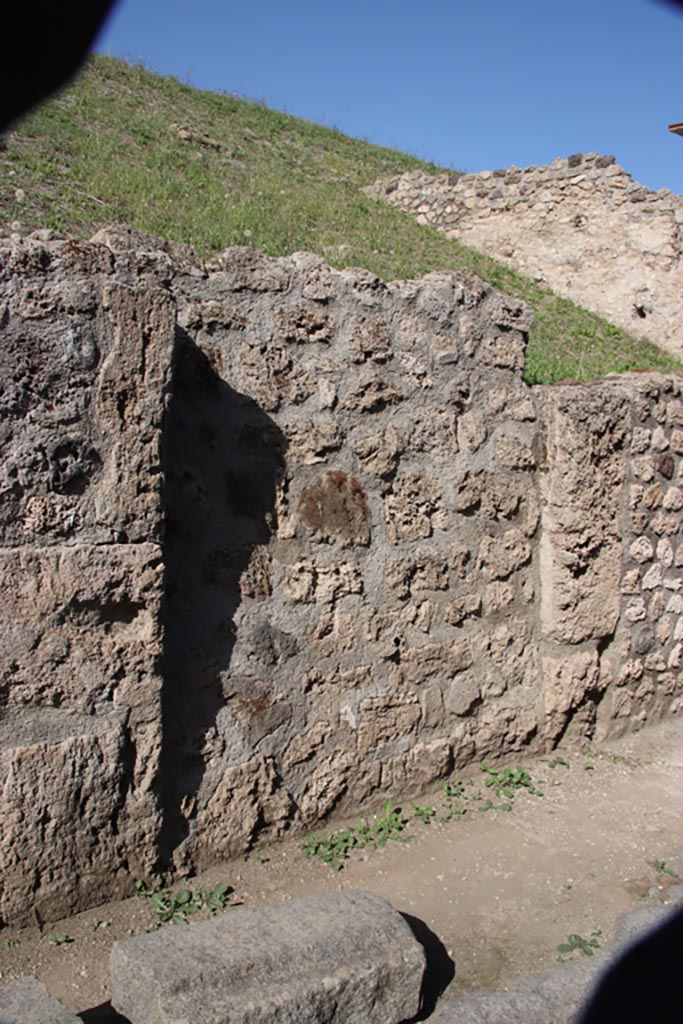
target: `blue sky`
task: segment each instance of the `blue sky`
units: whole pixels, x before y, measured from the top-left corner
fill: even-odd
[[[683,13],[657,0],[516,0],[346,0],[335,3],[306,0],[253,0],[234,4],[197,0],[120,0],[96,44],[97,51],[133,61],[201,88],[220,90],[263,101],[269,106],[456,169],[472,171],[545,163],[576,152],[612,153],[634,178],[653,189],[665,187],[683,195],[683,139],[667,132],[668,123],[683,121]]]

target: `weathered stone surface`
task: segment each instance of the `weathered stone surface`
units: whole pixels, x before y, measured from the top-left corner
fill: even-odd
[[[579,726],[584,735],[590,735],[595,718],[595,707],[605,685],[600,679],[599,659],[596,651],[581,651],[560,660],[543,658],[544,698],[544,731],[553,742],[567,732],[570,722],[580,708],[584,714]]]
[[[133,1024],[179,1024],[185,1020],[206,1024],[220,1020],[256,1024],[287,1020],[291,1024],[344,1024],[396,1024],[418,1013],[426,955],[407,925],[386,900],[368,892],[334,893],[255,909],[240,909],[185,928],[165,928],[156,933],[114,943],[110,964],[113,1006]]]
[[[525,977],[522,983],[497,991],[472,993],[457,999],[448,999],[434,1014],[434,1024],[576,1024],[577,1016],[600,969],[600,962],[587,961],[567,964],[552,971]]]
[[[546,471],[542,475],[542,537],[540,547],[542,592],[541,597],[541,623],[544,635],[556,641],[573,644],[589,639],[610,636],[614,633],[619,615],[619,584],[621,572],[621,550],[619,520],[621,508],[621,489],[625,472],[623,452],[626,433],[627,396],[617,388],[559,386],[542,390],[546,459]]]
[[[50,996],[44,984],[35,977],[29,976],[8,984],[0,989],[0,1021],[4,1024],[79,1024],[80,1018],[73,1014],[56,999]]]
[[[47,919],[128,891],[131,874],[147,875],[157,861],[161,821],[157,784],[161,739],[160,713],[162,633],[160,618],[163,591],[161,431],[169,387],[175,320],[173,299],[151,274],[147,282],[112,274],[112,252],[103,246],[55,242],[46,248],[28,239],[9,252],[0,245],[0,285],[6,305],[2,352],[3,422],[0,438],[4,481],[0,483],[0,555],[3,583],[0,599],[0,732],[0,860],[3,866],[0,919],[31,923],[33,907]]]

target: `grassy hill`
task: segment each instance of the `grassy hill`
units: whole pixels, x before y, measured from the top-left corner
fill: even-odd
[[[304,249],[320,253],[333,267],[364,266],[387,280],[418,276],[435,269],[468,269],[504,291],[526,300],[536,311],[525,372],[528,381],[547,383],[569,377],[580,380],[633,369],[683,370],[680,362],[489,258],[362,194],[361,188],[378,178],[421,167],[432,172],[442,170],[404,154],[346,137],[340,133],[231,96],[201,91],[110,58],[94,57],[73,86],[42,107],[2,140],[0,159],[4,172],[0,181],[0,230],[7,232],[17,221],[22,232],[45,226],[76,237],[87,237],[104,224],[124,222],[171,239],[190,243],[203,257],[234,244],[250,244],[273,256]]]

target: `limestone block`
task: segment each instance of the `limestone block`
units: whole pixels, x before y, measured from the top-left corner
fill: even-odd
[[[322,420],[298,419],[288,422],[286,429],[287,443],[287,456],[290,467],[296,464],[309,465],[324,462],[331,453],[339,450],[343,442],[343,433],[339,424],[334,420]]]
[[[480,504],[482,483],[481,474],[471,472],[467,470],[458,470],[455,475],[453,481],[453,495],[451,501],[452,506],[457,512],[467,513],[474,509]]]
[[[647,511],[643,510],[632,511],[629,520],[628,526],[629,525],[632,533],[639,535],[643,534],[646,530],[649,524],[649,517]]]
[[[126,842],[138,837],[141,847],[129,850],[145,873],[152,868],[159,819],[155,799],[146,800],[150,821],[125,821],[126,814],[136,813],[125,798],[124,754],[126,743],[125,721],[121,712],[100,713],[95,717],[54,709],[26,710],[18,722],[5,721],[0,728],[0,817],[2,824],[0,859],[3,865],[3,884],[0,896],[0,921],[30,925],[33,906],[47,920],[56,920],[87,900],[93,903],[110,898],[113,892],[125,893],[130,885],[129,872],[122,865],[118,827],[126,828]],[[87,875],[74,871],[74,865],[88,865]],[[144,799],[138,811],[144,814]]]
[[[380,433],[375,433],[360,438],[354,442],[355,451],[365,470],[369,473],[384,479],[392,476],[398,465],[400,457],[405,449],[405,442],[400,432],[395,427],[391,426]]]
[[[647,537],[641,536],[632,542],[629,548],[629,554],[632,559],[642,564],[648,561],[651,561],[654,555],[654,548],[651,542]]]
[[[484,365],[509,370],[521,370],[524,364],[526,340],[524,335],[513,331],[503,334],[492,333],[485,337],[477,353],[478,358]]]
[[[72,1013],[56,999],[50,996],[44,984],[35,977],[29,976],[5,985],[0,991],[0,1021],[4,1024],[80,1024],[81,1018]]]
[[[516,528],[511,528],[498,537],[484,537],[480,544],[478,557],[480,565],[486,568],[492,577],[496,579],[505,579],[522,566],[528,562],[531,557],[531,548],[521,531]]]
[[[382,788],[391,793],[418,794],[437,779],[442,778],[450,773],[453,767],[452,745],[450,739],[439,739],[428,743],[418,742],[407,751],[390,759],[382,765]]]
[[[330,723],[326,721],[318,721],[311,729],[304,733],[295,735],[284,754],[284,763],[289,767],[309,760],[329,736],[332,730]]]
[[[58,278],[51,288],[56,307],[51,324],[32,324],[33,347],[25,345],[23,319],[11,299],[8,305],[9,323],[3,330],[0,376],[9,383],[0,399],[0,417],[6,426],[0,439],[0,539],[6,544],[61,542],[75,537],[93,542],[158,540],[161,529],[161,467],[159,437],[169,380],[174,328],[173,303],[163,290],[133,289],[96,280],[82,283],[92,296],[93,308],[82,314],[69,314],[64,307],[63,282]]]
[[[316,624],[310,637],[310,641],[319,657],[324,657],[352,650],[356,640],[356,621],[353,615],[338,608],[324,612]]]
[[[467,594],[462,597],[450,602],[446,610],[445,617],[447,622],[452,625],[457,626],[461,624],[465,619],[480,615],[482,606],[481,597],[477,594]]]
[[[621,593],[630,595],[639,593],[640,585],[640,569],[633,569],[624,573],[621,585]]]
[[[507,468],[525,470],[533,469],[536,465],[536,458],[530,447],[517,437],[504,435],[497,438],[495,444],[496,455],[501,463]]]
[[[675,429],[672,431],[670,443],[672,451],[679,455],[683,454],[683,430],[679,429]]]
[[[671,638],[674,629],[672,616],[664,616],[656,623],[655,634],[658,643],[665,645]]]
[[[362,377],[356,385],[348,389],[341,402],[341,408],[349,412],[368,413],[378,413],[390,406],[397,404],[403,399],[404,395],[392,382],[377,375]]]
[[[298,406],[302,404],[316,392],[316,383],[312,375],[305,368],[297,357],[286,347],[272,343],[256,348],[242,348],[240,363],[235,382],[265,411],[277,411],[286,401]]]
[[[669,440],[665,432],[661,426],[657,426],[652,433],[651,442],[651,447],[656,451],[662,452],[669,447]]]
[[[461,450],[470,453],[477,451],[485,441],[487,436],[487,430],[483,419],[478,413],[472,410],[465,413],[460,417],[457,424],[458,442]]]
[[[336,405],[337,399],[337,387],[333,382],[325,380],[319,380],[318,385],[318,409],[323,410],[332,409]]]
[[[392,542],[412,541],[430,537],[435,529],[446,529],[448,522],[448,514],[444,505],[440,489],[435,479],[428,474],[406,473],[396,479],[391,492],[385,499],[384,506],[387,531]]]
[[[421,688],[421,699],[422,721],[425,728],[429,729],[441,726],[443,719],[443,697],[440,685],[428,683]]]
[[[449,678],[472,665],[471,647],[467,638],[459,638],[447,644],[430,643],[409,648],[401,654],[401,664],[407,680],[412,684],[419,685],[433,678]]]
[[[646,616],[646,608],[645,603],[642,598],[637,598],[627,603],[624,614],[626,619],[631,623],[644,620]]]
[[[635,427],[632,434],[631,441],[631,452],[634,454],[642,454],[646,452],[650,446],[651,430],[640,427]]]
[[[663,491],[662,485],[659,481],[645,489],[641,500],[643,505],[648,509],[652,510],[660,507],[662,503]]]
[[[512,479],[499,473],[481,473],[479,480],[481,510],[488,517],[495,520],[512,518],[518,510],[528,492],[528,488],[523,489]]]
[[[508,580],[496,580],[487,584],[485,589],[484,606],[484,610],[487,615],[498,612],[512,604],[515,596],[515,588],[513,583]]]
[[[625,474],[624,448],[628,427],[627,395],[617,385],[597,383],[577,389],[563,386],[541,390],[547,467],[540,477],[542,501],[542,537],[540,546],[541,620],[544,636],[561,642],[572,644],[613,634],[619,617],[622,545],[619,523]]]
[[[349,562],[317,567],[312,561],[304,560],[284,567],[284,593],[287,599],[294,603],[332,603],[342,596],[362,593],[364,584],[357,564]]]
[[[443,458],[450,459],[459,449],[455,414],[451,411],[443,412],[432,409],[422,412],[419,408],[413,407],[410,411],[409,425],[406,430],[407,446],[412,452],[419,452],[428,454],[430,458]]]
[[[358,768],[348,751],[336,748],[327,756],[318,755],[310,768],[305,774],[303,788],[297,799],[299,817],[303,823],[320,822],[329,811],[338,803],[340,798],[347,790],[353,767]],[[378,783],[370,788],[375,789]]]
[[[640,503],[644,493],[644,486],[641,484],[632,484],[629,488],[629,504],[631,509],[635,509]]]
[[[1,845],[5,882],[1,900],[0,915],[5,921],[24,920],[34,903],[46,918],[54,919],[88,900],[126,891],[131,881],[128,872],[112,870],[112,862],[121,863],[123,853],[143,876],[155,861],[160,815],[155,787],[161,740],[159,715],[161,634],[159,623],[163,576],[159,547],[155,544],[5,549],[0,559],[4,584],[0,597],[0,629],[3,639],[0,667],[6,702],[0,746],[0,818],[3,822]],[[87,862],[87,874],[74,868]],[[37,825],[18,827],[35,818]]]
[[[391,692],[361,700],[359,707],[359,718],[357,742],[359,753],[364,754],[390,743],[398,738],[414,731],[421,716],[420,706],[416,697],[409,693]]]
[[[657,558],[664,568],[669,568],[673,565],[674,557],[673,548],[671,542],[666,538],[661,538],[658,543],[656,550]]]
[[[312,342],[329,343],[331,339],[333,328],[328,315],[317,306],[313,305],[306,307],[300,306],[284,307],[278,310],[275,316],[276,334],[287,343],[302,344]]]
[[[377,364],[384,364],[392,357],[392,349],[389,328],[387,324],[383,319],[376,317],[370,318],[362,318],[351,327],[352,332],[348,345],[348,352],[349,358],[352,363],[360,364],[370,362]]]
[[[283,785],[273,759],[257,753],[243,763],[232,766],[220,765],[220,778],[206,777],[198,798],[199,805],[194,820],[194,834],[200,838],[199,843],[191,838],[186,841],[187,850],[182,850],[182,856],[192,855],[194,863],[201,868],[227,857],[234,856],[248,848],[257,837],[274,838],[281,832],[292,811],[291,795]]]
[[[285,1020],[293,1024],[316,1024],[322,1020],[335,1024],[395,1024],[418,1013],[425,954],[406,923],[385,900],[368,892],[332,893],[255,909],[239,909],[184,928],[164,928],[158,932],[115,943],[111,953],[112,1005],[133,1024],[178,1024],[185,1019],[204,1024],[220,1020],[248,1024],[269,1024]]]
[[[650,525],[652,530],[658,537],[667,536],[673,536],[679,532],[681,524],[681,516],[673,512],[666,512],[661,510],[653,516]]]
[[[481,699],[481,693],[478,681],[474,678],[467,676],[453,680],[445,696],[445,706],[450,713],[461,717],[467,715]]]
[[[649,568],[642,578],[642,590],[652,590],[656,589],[662,585],[662,568],[660,564],[655,564]]]
[[[593,695],[599,693],[604,684],[600,677],[598,653],[594,651],[582,651],[561,660],[545,657],[542,661],[544,684],[544,734],[553,740],[565,731],[568,720],[582,704],[596,699]]]
[[[655,470],[654,461],[651,456],[647,455],[633,459],[632,464],[634,475],[640,480],[647,482],[651,481],[654,477]]]
[[[680,511],[683,507],[683,489],[673,486],[668,488],[664,496],[662,504],[664,509],[668,511]]]

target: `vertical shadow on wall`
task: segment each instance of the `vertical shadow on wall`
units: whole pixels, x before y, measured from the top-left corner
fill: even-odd
[[[257,546],[268,543],[273,527],[276,488],[284,467],[285,440],[279,428],[249,397],[235,391],[219,375],[204,354],[185,332],[178,331],[174,356],[173,394],[166,416],[164,444],[165,567],[164,634],[160,787],[163,816],[161,855],[163,868],[172,865],[177,849],[189,835],[197,798],[206,773],[209,747],[220,747],[216,718],[226,702],[228,669],[235,641],[234,617],[241,598],[240,580]]]

